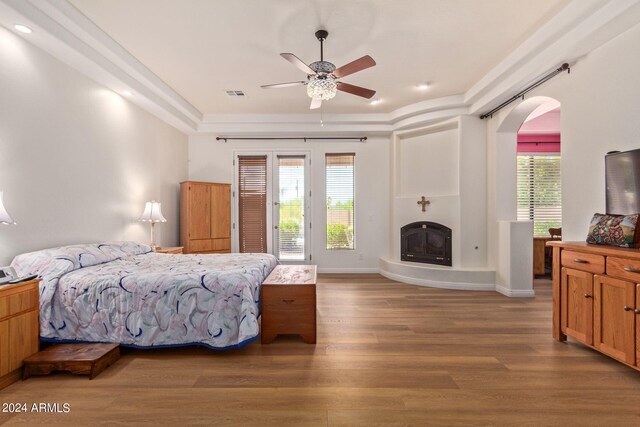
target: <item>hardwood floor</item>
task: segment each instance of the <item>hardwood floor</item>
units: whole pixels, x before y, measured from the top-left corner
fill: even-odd
[[[318,345],[306,345],[297,337],[281,337],[265,347],[256,342],[241,350],[219,352],[198,348],[123,351],[121,359],[93,380],[62,373],[46,377],[34,377],[0,391],[0,402],[70,403],[70,413],[0,414],[1,425],[93,425],[97,424],[186,425],[374,426],[379,425],[640,425],[640,373],[576,343],[557,343],[551,337],[551,281],[536,280],[536,299],[511,299],[496,293],[440,290],[396,283],[377,275],[320,275],[318,287]]]

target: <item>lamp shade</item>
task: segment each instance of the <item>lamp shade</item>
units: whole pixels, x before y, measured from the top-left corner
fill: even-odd
[[[146,202],[144,212],[138,220],[144,222],[149,222],[153,223],[160,222],[165,222],[167,221],[162,214],[161,209],[161,202],[152,201],[150,202]]]
[[[15,224],[15,223],[8,213],[4,207],[3,202],[3,192],[0,192],[0,224]]]

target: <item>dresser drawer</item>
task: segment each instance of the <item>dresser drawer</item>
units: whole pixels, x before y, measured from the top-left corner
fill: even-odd
[[[605,270],[605,261],[604,256],[568,250],[563,250],[561,253],[561,260],[562,266],[578,270],[589,272],[596,274],[602,274]]]
[[[4,319],[23,312],[31,310],[38,310],[38,287],[34,286],[26,289],[24,291],[7,295],[0,296],[0,320]]]
[[[606,267],[607,275],[627,279],[640,284],[640,261],[608,256],[606,262]]]

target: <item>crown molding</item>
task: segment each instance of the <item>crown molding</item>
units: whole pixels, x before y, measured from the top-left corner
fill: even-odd
[[[0,24],[11,30],[14,23],[20,22],[35,30],[31,34],[22,37],[68,65],[117,93],[128,90],[135,94],[129,100],[185,133],[194,133],[203,116],[198,110],[110,37],[66,0],[0,0]]]
[[[470,113],[475,114],[493,108],[540,77],[552,71],[566,61],[571,65],[575,65],[590,52],[640,22],[640,0],[574,0],[555,16],[542,26],[524,42],[467,91],[465,95],[465,103],[470,106]]]
[[[34,33],[22,37],[96,81],[117,93],[128,89],[135,95],[127,99],[187,134],[266,135],[295,133],[316,134],[329,133],[383,135],[443,122],[459,115],[477,114],[498,104],[540,76],[564,62],[576,63],[588,53],[640,22],[640,0],[574,0],[542,26],[510,54],[494,67],[465,93],[410,104],[388,113],[338,114],[325,115],[321,127],[319,114],[255,115],[204,115],[66,0],[0,0],[0,24],[12,30],[13,24],[20,22],[33,28]]]

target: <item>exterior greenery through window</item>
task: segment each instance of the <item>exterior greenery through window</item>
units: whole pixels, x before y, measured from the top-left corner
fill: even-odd
[[[305,198],[305,156],[278,156],[278,168],[279,192],[278,196],[279,206],[279,225],[278,252],[280,260],[305,260],[305,229],[304,224]]]
[[[534,224],[534,236],[549,237],[549,228],[557,228],[561,227],[562,212],[561,207],[561,189],[560,158],[559,154],[529,153],[519,153],[517,157],[517,220],[532,220]]]
[[[327,153],[325,159],[326,169],[325,173],[327,218],[326,226],[327,236],[326,248],[330,250],[337,249],[355,249],[355,217],[354,202],[355,198],[354,189],[354,167],[355,153],[343,153],[331,154]]]

